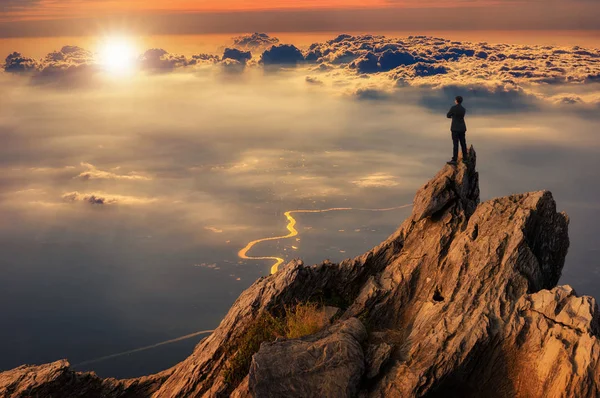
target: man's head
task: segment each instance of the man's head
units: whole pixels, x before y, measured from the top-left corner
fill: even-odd
[[[456,96],[455,99],[456,104],[462,104],[463,100],[463,97],[461,96]]]

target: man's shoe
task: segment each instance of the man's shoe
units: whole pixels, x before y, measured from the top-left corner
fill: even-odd
[[[447,164],[455,166],[456,164],[457,166],[457,162],[455,160],[451,160],[447,162]]]

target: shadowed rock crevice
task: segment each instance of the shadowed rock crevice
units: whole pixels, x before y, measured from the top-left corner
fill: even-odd
[[[307,267],[297,259],[280,268],[278,273],[260,279],[241,294],[214,333],[199,343],[191,356],[163,374],[127,381],[105,380],[72,371],[62,364],[72,381],[59,388],[52,377],[23,378],[21,368],[0,374],[0,396],[21,397],[36,387],[62,396],[73,391],[97,391],[101,397],[266,397],[275,396],[298,397],[342,396],[379,397],[539,397],[543,396],[600,397],[600,316],[594,298],[577,296],[569,286],[556,287],[569,246],[567,215],[557,212],[551,192],[539,191],[493,199],[480,204],[476,154],[471,146],[466,164],[444,167],[416,193],[412,213],[388,239],[365,254],[339,263],[325,262]],[[309,301],[332,305],[341,309],[330,324],[316,334],[296,339],[265,339],[251,358],[248,374],[240,373],[233,383],[227,373],[238,351],[261,315],[279,313],[287,306]],[[45,374],[52,364],[29,369],[34,374]]]

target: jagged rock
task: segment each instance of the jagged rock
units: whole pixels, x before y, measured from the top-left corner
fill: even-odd
[[[365,359],[367,366],[367,370],[365,376],[368,379],[372,379],[378,375],[382,366],[389,358],[392,351],[392,346],[384,342],[377,344],[370,344],[367,350]]]
[[[4,398],[31,397],[63,397],[102,398],[125,397],[132,398],[147,397],[154,393],[168,375],[168,371],[151,376],[128,380],[102,379],[91,373],[74,372],[69,367],[69,363],[63,359],[52,363],[38,366],[21,366],[11,371],[0,373],[0,397]]]
[[[246,376],[239,386],[234,390],[230,396],[230,398],[252,398],[253,396],[249,388],[249,376]]]
[[[532,295],[524,296],[519,304],[522,305],[522,311],[527,311],[540,314],[544,318],[553,323],[572,329],[577,332],[590,334],[596,336],[600,336],[599,312],[594,299],[590,297],[577,297],[575,292],[570,286],[566,285],[555,288],[550,291],[544,290]]]
[[[334,325],[314,335],[298,339],[277,341],[272,343],[263,343],[258,353],[254,355],[249,375],[250,392],[256,397],[296,397],[300,398],[319,397],[351,397],[355,395],[364,369],[364,355],[360,344],[368,337],[365,328],[357,318],[352,318]]]
[[[323,309],[325,318],[329,321],[331,321],[341,312],[340,308],[331,306],[325,306]]]
[[[247,396],[254,390],[261,397],[261,386],[269,385],[272,391],[283,391],[296,385],[297,369],[287,353],[309,344],[316,358],[329,355],[323,340],[348,337],[333,331],[358,319],[370,330],[364,347],[386,344],[393,347],[383,367],[376,364],[387,355],[367,355],[365,371],[359,383],[353,372],[344,391],[372,397],[599,397],[600,369],[599,315],[596,303],[591,297],[577,297],[570,287],[557,287],[569,244],[567,215],[558,212],[550,191],[541,191],[493,199],[480,204],[475,151],[471,148],[467,164],[445,167],[416,194],[412,215],[387,240],[363,255],[337,263],[326,262],[306,267],[299,259],[288,263],[275,274],[260,279],[242,293],[214,333],[199,343],[192,355],[169,371],[144,381],[103,380],[68,370],[62,371],[73,381],[68,388],[55,383],[56,378],[42,376],[46,365],[30,370],[41,375],[34,380],[22,376],[22,368],[0,374],[0,396],[25,397],[29,385],[56,396],[85,387],[80,381],[88,376],[106,397],[142,396],[163,397],[204,397]],[[286,306],[309,300],[334,304],[343,310],[337,323],[315,336],[264,344],[254,357],[252,369],[239,368],[241,378],[226,378],[225,374],[247,333],[265,312],[278,316]],[[312,377],[301,386],[304,396],[318,395],[323,387],[318,377]],[[266,358],[265,352],[271,353],[275,358]],[[288,363],[278,361],[287,355]]]
[[[456,202],[465,206],[464,210],[467,217],[471,215],[479,202],[479,195],[478,174],[475,170],[476,154],[471,146],[468,161],[473,166],[469,167],[460,167],[457,169],[453,167],[445,167],[431,180],[417,191],[413,204],[413,220],[418,221],[424,218],[431,216],[440,211],[450,204]]]
[[[485,346],[480,347],[478,356],[471,359],[477,362],[470,372],[460,375],[456,374],[445,379],[436,388],[431,396],[435,397],[458,396],[515,397],[600,397],[600,346],[598,342],[598,308],[594,299],[590,297],[577,297],[570,286],[562,286],[525,295],[519,300],[514,311],[500,333],[491,337]],[[455,393],[449,395],[447,391]]]
[[[600,335],[600,315],[595,300],[590,297],[577,297],[571,286],[562,286],[549,290],[543,290],[534,294],[524,296],[519,300],[518,309],[513,315],[505,329],[504,352],[511,360],[507,372],[510,379],[518,381],[513,390],[515,396],[548,397],[600,397],[600,347],[598,343]]]

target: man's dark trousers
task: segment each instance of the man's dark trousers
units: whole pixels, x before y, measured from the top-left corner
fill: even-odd
[[[467,161],[467,152],[466,135],[466,131],[452,131],[453,149],[453,155],[452,160],[457,162],[458,156],[458,150],[459,142],[461,147],[463,156],[463,160]]]

